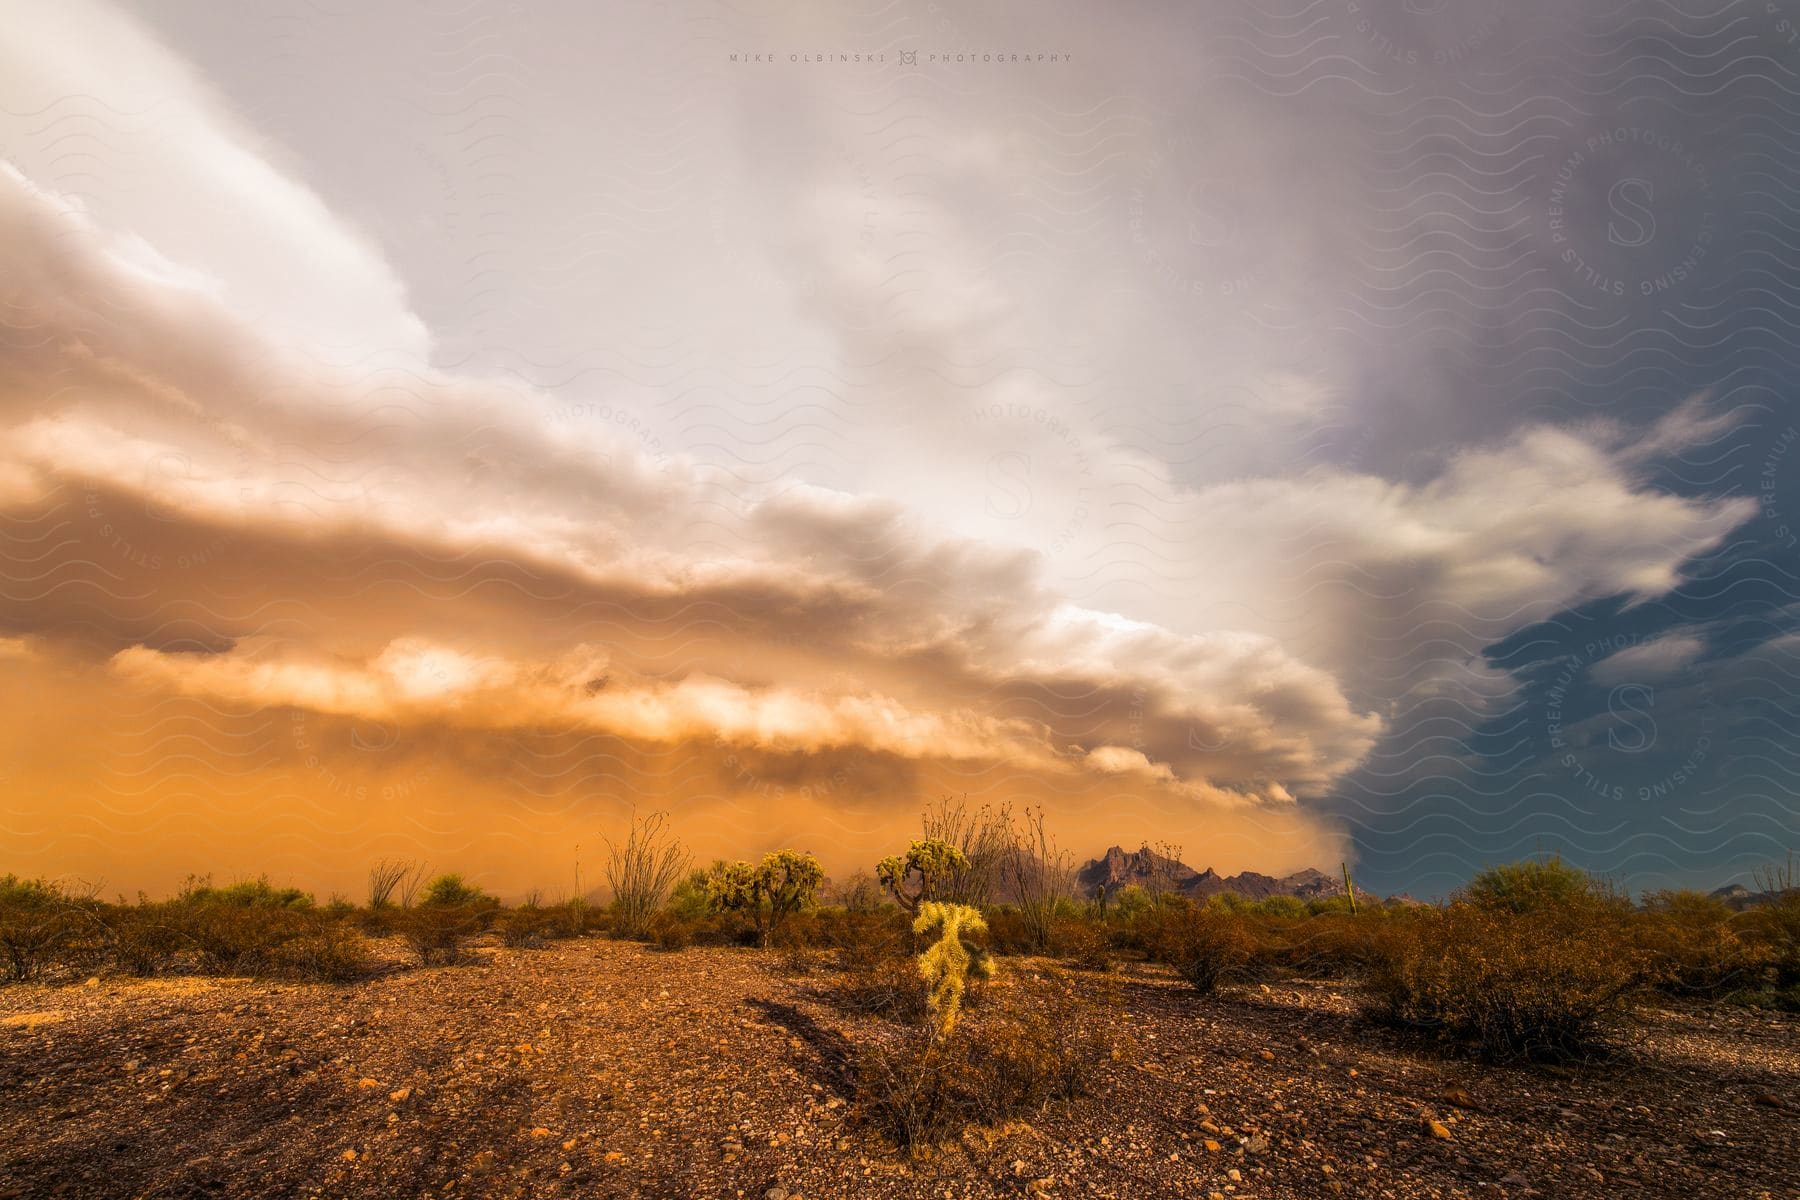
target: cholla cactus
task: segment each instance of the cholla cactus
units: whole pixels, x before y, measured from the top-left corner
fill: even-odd
[[[890,856],[878,862],[876,871],[879,882],[908,913],[923,912],[922,906],[935,900],[938,889],[956,869],[966,870],[970,865],[968,859],[958,847],[940,839],[928,838],[913,841],[904,856]],[[908,886],[915,876],[917,880],[916,887]]]
[[[964,933],[985,932],[987,927],[981,913],[975,908],[960,904],[926,901],[920,904],[913,929],[921,934],[939,930],[939,938],[918,957],[919,970],[928,987],[928,1002],[937,1037],[944,1037],[954,1028],[967,979],[971,973],[984,977],[991,971],[990,961],[985,954],[966,945],[961,938]]]

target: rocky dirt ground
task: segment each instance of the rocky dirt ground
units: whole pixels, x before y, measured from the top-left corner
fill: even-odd
[[[1566,1070],[1500,1069],[1447,1058],[1361,1022],[1341,985],[1308,982],[1246,987],[1205,999],[1147,968],[1080,979],[1133,1049],[1102,1069],[1091,1094],[998,1129],[968,1132],[959,1145],[922,1160],[901,1158],[858,1123],[842,1067],[845,1042],[883,1035],[879,1018],[848,1016],[824,1000],[820,975],[791,975],[782,957],[728,949],[661,954],[630,944],[585,939],[540,950],[483,949],[475,966],[400,970],[343,988],[227,980],[95,980],[79,986],[0,988],[0,1197],[789,1197],[1264,1197],[1800,1197],[1800,1019],[1742,1010],[1660,1009],[1646,1013],[1613,1059]]]

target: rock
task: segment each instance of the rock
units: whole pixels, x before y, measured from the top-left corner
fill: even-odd
[[[790,1193],[784,1186],[776,1185],[766,1190],[763,1194],[763,1200],[790,1200]]]
[[[1266,1062],[1271,1062],[1275,1061],[1275,1056],[1273,1052],[1267,1049],[1259,1050],[1259,1057]]]
[[[1466,1091],[1456,1086],[1445,1090],[1442,1097],[1445,1102],[1462,1109],[1474,1109],[1474,1103]]]
[[[535,1139],[547,1138],[551,1136],[551,1132],[547,1127],[534,1127],[530,1132],[530,1136]]]
[[[1254,1155],[1266,1153],[1269,1148],[1268,1138],[1261,1134],[1254,1134],[1244,1140],[1242,1144],[1246,1153]]]
[[[402,1087],[389,1093],[389,1100],[396,1103],[402,1102],[408,1099],[412,1093],[411,1087]]]
[[[1529,1178],[1514,1170],[1501,1178],[1498,1183],[1508,1187],[1529,1187]]]
[[[1219,1152],[1222,1147],[1218,1141],[1211,1139],[1207,1139],[1204,1143],[1204,1147],[1208,1152],[1215,1153]]]
[[[1427,1130],[1432,1138],[1440,1140],[1451,1140],[1452,1136],[1451,1132],[1445,1124],[1435,1119],[1428,1119],[1425,1124]]]
[[[624,1153],[616,1150],[605,1152],[603,1160],[610,1163],[622,1162],[626,1157]]]
[[[1771,1093],[1757,1094],[1753,1099],[1753,1104],[1780,1109],[1786,1106],[1781,1098]]]

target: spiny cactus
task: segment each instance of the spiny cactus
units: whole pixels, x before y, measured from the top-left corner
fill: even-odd
[[[822,867],[811,854],[783,850],[765,855],[760,865],[754,866],[746,862],[718,862],[704,878],[705,893],[713,906],[721,910],[738,910],[748,913],[756,925],[760,945],[768,946],[789,916],[813,903],[824,878]]]
[[[913,930],[924,935],[937,929],[939,936],[918,958],[919,971],[927,986],[927,999],[936,1037],[943,1038],[955,1025],[967,980],[971,973],[984,978],[991,970],[991,959],[983,952],[964,943],[962,935],[986,931],[986,923],[978,909],[965,905],[932,901],[920,903]]]
[[[969,868],[969,861],[958,847],[941,839],[927,838],[913,841],[904,856],[890,856],[877,863],[877,878],[905,911],[912,913],[922,912],[922,905],[934,901],[939,888],[955,870]],[[916,891],[908,882],[917,877]]]

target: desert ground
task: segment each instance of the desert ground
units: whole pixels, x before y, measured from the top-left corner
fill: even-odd
[[[529,950],[482,944],[466,966],[392,967],[353,985],[294,984],[224,978],[101,979],[0,990],[0,1198],[429,1197],[1153,1197],[1800,1197],[1800,1017],[1661,1001],[1638,1013],[1617,1051],[1602,1060],[1565,1067],[1497,1067],[1445,1054],[1361,1019],[1353,989],[1339,980],[1241,984],[1204,997],[1152,964],[1069,976],[1117,1041],[1080,1096],[995,1128],[973,1128],[937,1151],[900,1154],[862,1119],[848,1073],[855,1046],[896,1034],[896,1023],[837,1003],[827,974],[784,955],[714,947],[668,953],[605,938],[579,938]],[[1005,958],[994,990],[1063,967],[1037,959]]]

